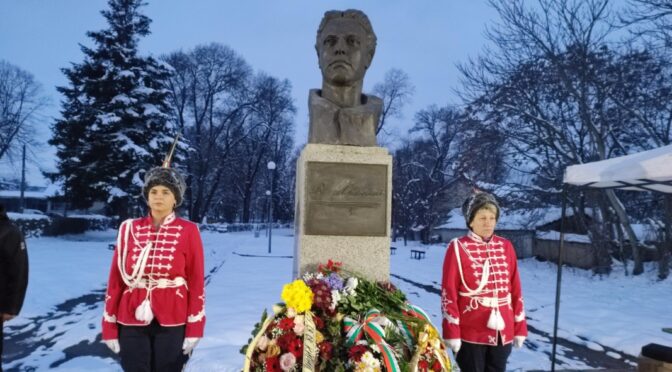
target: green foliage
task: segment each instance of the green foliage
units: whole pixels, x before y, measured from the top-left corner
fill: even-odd
[[[364,279],[359,279],[359,283],[356,289],[356,295],[352,296],[345,296],[339,303],[339,311],[346,315],[354,317],[371,309],[376,308],[388,316],[401,316],[401,310],[404,306],[406,299],[405,294],[396,288],[392,289],[384,288],[388,284],[382,283],[378,283]]]

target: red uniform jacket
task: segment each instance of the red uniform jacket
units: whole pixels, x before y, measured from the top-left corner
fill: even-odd
[[[154,317],[161,325],[167,327],[185,325],[185,337],[202,337],[205,323],[204,262],[202,243],[197,225],[177,217],[173,213],[167,217],[158,229],[153,228],[151,216],[125,221],[120,228],[109,277],[102,327],[103,340],[118,338],[118,323],[131,326],[144,326],[150,324],[136,319],[135,313],[137,308],[145,299],[149,299]],[[143,251],[146,255],[145,271],[140,276],[138,271],[135,282],[128,278],[143,260]],[[126,255],[125,263],[126,281],[119,269],[119,264]]]
[[[494,235],[487,243],[477,235],[471,232],[466,236],[451,241],[446,252],[443,268],[442,289],[443,339],[458,339],[475,344],[496,345],[498,332],[504,345],[511,343],[514,336],[527,336],[527,328],[520,282],[515,251],[512,245],[507,239]],[[494,308],[498,307],[504,322],[504,328],[499,331],[488,327],[488,321]],[[455,250],[459,253],[459,262]],[[459,269],[461,265],[462,275]]]

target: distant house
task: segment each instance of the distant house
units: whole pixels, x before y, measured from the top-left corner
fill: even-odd
[[[48,208],[48,200],[44,190],[46,188],[31,187],[28,191],[24,191],[24,208],[27,209],[38,210],[46,213]],[[21,194],[20,190],[0,190],[0,203],[4,204],[6,209],[11,212],[18,212],[21,208],[20,198]]]
[[[532,257],[537,255],[536,246],[537,232],[551,229],[557,224],[559,225],[561,214],[560,208],[538,208],[540,209],[522,210],[503,210],[496,227],[496,234],[501,236],[509,240],[513,243],[516,253],[519,258],[523,258]],[[457,208],[450,211],[446,219],[447,222],[434,228],[433,234],[438,236],[441,241],[447,242],[454,238],[462,236],[467,233],[466,223],[462,214],[461,209]],[[566,223],[577,226],[572,215],[571,211],[568,210]]]
[[[63,215],[65,207],[62,195],[60,191],[62,187],[58,184],[51,183],[45,187],[28,186],[24,193],[24,210],[31,212],[49,214]],[[21,193],[17,182],[5,182],[0,184],[4,189],[0,189],[0,203],[3,203],[9,212],[19,212],[21,208]],[[68,215],[73,214],[104,214],[105,208],[105,203],[101,202],[95,202],[91,207],[85,210],[67,210]]]

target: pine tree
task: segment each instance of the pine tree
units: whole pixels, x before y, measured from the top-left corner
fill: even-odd
[[[175,133],[175,127],[169,119],[168,93],[166,82],[170,75],[168,68],[151,57],[138,56],[138,40],[150,33],[149,27],[151,20],[138,10],[146,4],[141,0],[108,0],[109,9],[101,11],[110,26],[105,30],[86,33],[95,43],[95,48],[81,47],[85,57],[83,62],[62,70],[69,80],[69,86],[57,88],[63,95],[61,117],[53,126],[53,136],[49,143],[56,146],[58,159],[57,172],[50,177],[54,180],[62,182],[65,196],[72,208],[89,208],[95,200],[108,203],[111,212],[124,217],[129,215],[131,207],[140,205],[140,190],[143,172],[159,164]]]

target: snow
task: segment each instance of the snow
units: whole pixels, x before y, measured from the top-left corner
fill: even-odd
[[[652,181],[661,183],[642,187],[643,189],[655,190],[666,193],[672,193],[672,186],[662,183],[672,181],[672,171],[669,165],[672,160],[672,144],[654,149],[624,156],[589,163],[570,166],[566,168],[563,182],[580,186],[587,186],[596,188],[617,187],[630,190],[641,190],[641,188],[633,187],[621,187],[625,184],[637,185]]]
[[[22,325],[35,330],[35,338],[52,339],[53,343],[32,349],[29,355],[5,364],[6,369],[46,370],[55,362],[59,371],[120,371],[119,365],[109,356],[103,357],[88,355],[65,361],[65,349],[76,344],[98,343],[102,311],[102,296],[113,254],[106,246],[116,238],[114,230],[61,237],[28,238],[31,271],[26,301],[21,315],[5,325],[6,337],[11,339],[14,326]],[[253,325],[260,319],[261,311],[279,301],[282,285],[291,281],[293,245],[292,229],[280,229],[273,232],[272,253],[267,253],[268,241],[263,234],[257,238],[250,232],[222,233],[206,231],[202,233],[206,260],[207,288],[207,321],[205,334],[187,367],[187,371],[240,371],[243,359],[238,349],[248,341]],[[636,277],[624,276],[622,268],[616,267],[609,277],[595,277],[588,271],[568,268],[563,271],[562,294],[559,321],[559,336],[574,341],[594,350],[613,349],[636,357],[642,346],[649,343],[672,344],[672,335],[661,331],[661,327],[670,326],[669,307],[672,296],[672,279],[656,281],[656,268],[648,263],[644,274]],[[391,256],[392,282],[405,292],[410,301],[426,310],[436,325],[440,325],[440,280],[445,247],[441,245],[422,246],[428,251],[424,260],[410,259],[410,250],[420,247],[419,243],[410,241],[407,247],[398,240],[396,254]],[[527,259],[518,261],[529,325],[552,336],[554,309],[556,267],[552,263]],[[509,360],[507,370],[550,369],[551,340],[546,336],[531,332],[523,349],[514,349]],[[561,369],[589,369],[584,362],[571,358],[567,349],[559,344],[558,352]],[[55,305],[93,293],[99,296],[98,301],[88,304],[81,303],[69,311]],[[619,359],[619,354],[609,351],[606,356]],[[422,284],[425,288],[414,285],[408,281]]]
[[[135,75],[132,71],[126,70],[122,70],[124,71],[120,71],[118,75],[121,77],[135,77]],[[125,48],[121,48],[119,49],[123,49]]]
[[[7,214],[10,219],[13,220],[34,220],[49,219],[49,217],[43,214],[33,213],[22,213],[8,212]]]
[[[42,199],[46,199],[47,195],[46,195],[45,191],[24,191],[24,198]],[[20,198],[21,190],[0,190],[0,198]]]
[[[108,202],[114,198],[115,197],[123,197],[127,195],[129,195],[118,187],[113,187],[108,191],[110,196],[110,197],[108,200]]]
[[[103,215],[97,214],[68,214],[69,219],[70,218],[77,218],[93,220],[105,220],[110,218],[108,217]]]
[[[659,240],[654,227],[650,224],[630,224],[637,238],[640,242],[649,241],[655,241]],[[624,237],[627,239],[627,236]]]
[[[537,227],[561,219],[561,208],[553,207],[548,208],[528,209],[511,210],[513,209],[503,209],[500,217],[497,223],[497,229],[502,230],[533,230]],[[446,218],[449,221],[435,228],[452,229],[466,229],[464,217],[460,208],[455,208],[449,212]],[[573,216],[573,211],[569,208],[566,213],[566,217]]]
[[[138,100],[129,98],[127,95],[124,94],[120,94],[111,99],[111,103],[113,104],[118,102],[127,105],[129,105],[133,103]]]
[[[117,141],[122,142],[121,151],[131,151],[141,156],[149,156],[150,154],[143,148],[135,144],[130,138],[125,135],[121,133],[117,133],[115,136]]]
[[[586,235],[574,234],[564,233],[564,241],[591,244],[590,238]],[[556,231],[544,231],[542,232],[537,232],[536,236],[538,239],[547,240],[560,241],[560,232]]]
[[[149,104],[144,104],[143,107],[144,113],[142,114],[147,115],[162,114],[162,112],[155,106],[157,105]]]
[[[122,119],[113,113],[105,113],[97,116],[98,120],[100,120],[101,123],[105,125],[117,122],[121,120]]]

